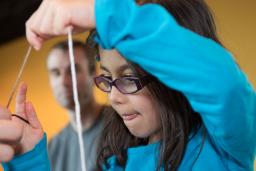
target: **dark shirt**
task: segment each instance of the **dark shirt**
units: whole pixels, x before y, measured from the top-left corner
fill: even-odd
[[[64,129],[49,142],[48,147],[48,151],[49,157],[51,164],[51,171],[81,171],[80,148],[79,149],[78,137],[77,133],[72,126],[70,122]],[[105,117],[104,112],[106,110],[101,110],[100,115],[98,119],[91,128],[87,129],[88,130],[83,131],[83,137],[85,152],[86,171],[96,171],[96,168],[97,148],[101,132],[103,128],[104,118]]]

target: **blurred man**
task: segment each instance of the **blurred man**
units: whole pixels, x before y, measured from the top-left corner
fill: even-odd
[[[70,121],[66,127],[60,131],[60,133],[51,140],[49,144],[49,156],[51,163],[52,171],[77,171],[81,170],[80,156],[78,138],[75,123],[76,125],[75,116],[75,108],[73,96],[71,73],[68,49],[68,43],[66,40],[55,45],[50,51],[47,60],[47,66],[49,74],[50,84],[54,95],[59,104],[66,109],[70,119]],[[77,77],[77,84],[80,106],[81,104],[81,120],[83,127],[83,133],[87,171],[96,171],[96,151],[99,137],[103,127],[103,119],[104,121],[103,111],[104,107],[96,102],[93,95],[93,77],[95,73],[95,62],[96,48],[91,47],[88,43],[83,43],[79,41],[73,41],[75,62]]]

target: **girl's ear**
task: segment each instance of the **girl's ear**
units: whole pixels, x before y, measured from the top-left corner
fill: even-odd
[[[98,55],[100,54],[96,55],[96,61],[99,62],[100,62],[100,55]]]

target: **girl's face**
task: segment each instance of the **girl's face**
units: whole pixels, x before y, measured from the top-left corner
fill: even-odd
[[[149,138],[149,143],[159,140],[160,120],[160,115],[156,111],[155,104],[149,91],[146,86],[137,92],[132,94],[124,94],[119,91],[114,85],[111,90],[108,94],[108,98],[112,106],[123,120],[124,123],[131,133],[135,136],[141,138]],[[132,69],[128,65],[127,61],[115,50],[106,50],[100,49],[100,61],[101,75],[102,75],[112,80],[112,81],[118,78],[130,76],[136,76]]]

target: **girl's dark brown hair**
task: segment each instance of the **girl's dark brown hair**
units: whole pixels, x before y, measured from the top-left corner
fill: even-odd
[[[147,87],[155,101],[161,120],[161,137],[159,151],[159,158],[157,170],[160,170],[160,167],[164,167],[165,171],[169,170],[173,171],[177,170],[181,162],[187,144],[189,140],[189,136],[196,133],[202,127],[202,121],[200,115],[193,110],[186,97],[181,93],[166,86],[153,76],[151,76],[152,82]],[[212,15],[206,3],[202,0],[137,0],[138,4],[142,5],[146,3],[154,3],[159,4],[165,8],[176,20],[180,25],[193,31],[203,36],[211,39],[221,44],[217,36],[216,29]],[[138,146],[148,144],[148,139],[137,138],[130,133],[117,113],[113,110],[107,119],[106,123],[99,146],[99,154],[97,162],[99,170],[103,164],[108,168],[107,159],[112,156],[115,155],[119,164],[125,168],[127,157],[127,149],[132,146]],[[139,76],[149,74],[136,65],[137,64],[130,63],[136,74]],[[204,141],[204,137],[203,135],[202,144],[202,149]]]

